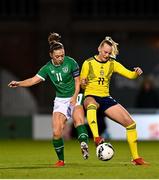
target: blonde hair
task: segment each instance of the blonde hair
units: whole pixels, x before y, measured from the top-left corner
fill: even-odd
[[[111,55],[113,58],[117,58],[116,57],[119,53],[118,45],[120,45],[118,43],[114,41],[111,37],[107,36],[106,35],[105,40],[109,41],[112,45],[112,51]]]
[[[100,46],[103,46],[105,43],[111,46],[112,47],[112,51],[110,56],[114,58],[116,58],[116,57],[119,53],[118,45],[120,45],[118,43],[113,40],[110,36],[106,36],[104,40],[100,43]]]

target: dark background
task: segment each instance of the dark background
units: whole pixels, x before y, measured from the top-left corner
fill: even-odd
[[[117,75],[112,76],[111,95],[127,108],[135,108],[136,97],[143,79],[146,75],[151,76],[155,83],[155,87],[158,92],[159,85],[159,0],[153,0],[149,1],[143,0],[60,0],[0,0],[0,72],[4,71],[13,75],[19,80],[34,76],[37,72],[49,59],[48,50],[49,48],[47,38],[50,32],[58,32],[62,37],[62,42],[65,46],[66,54],[74,58],[81,65],[85,59],[97,53],[97,48],[100,42],[107,36],[111,36],[119,45],[120,52],[118,59],[123,65],[130,69],[139,65],[143,70],[145,74],[137,80],[128,80]],[[53,100],[55,93],[48,80],[46,82],[27,89],[34,99],[37,105],[37,113],[50,113],[52,109]],[[6,88],[8,83],[11,79],[3,83],[1,74],[1,84],[0,88],[1,92],[0,98],[1,102],[0,110],[0,114],[6,114],[8,110],[7,108],[11,108],[11,103],[16,104],[16,98],[10,99],[9,104],[4,104],[8,97],[7,90],[2,90],[2,83]],[[6,98],[4,98],[3,92]],[[22,106],[23,104],[18,105]]]

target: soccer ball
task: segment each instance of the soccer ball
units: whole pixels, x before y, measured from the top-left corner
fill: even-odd
[[[97,146],[96,150],[96,154],[99,160],[106,161],[110,160],[113,156],[114,154],[114,150],[113,146],[109,143],[105,143],[107,142],[103,143]]]

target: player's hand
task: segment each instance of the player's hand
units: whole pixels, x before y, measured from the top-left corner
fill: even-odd
[[[73,96],[72,96],[70,100],[70,102],[71,106],[75,106],[77,97]]]
[[[11,88],[15,88],[19,86],[19,82],[17,81],[12,81],[7,85]]]
[[[87,79],[83,78],[81,81],[81,86],[84,87],[86,86],[88,82]]]
[[[139,67],[135,67],[134,69],[136,73],[140,76],[143,72],[141,68]]]
[[[87,83],[87,79],[82,79],[81,82],[82,85],[85,86],[86,86],[88,82]]]

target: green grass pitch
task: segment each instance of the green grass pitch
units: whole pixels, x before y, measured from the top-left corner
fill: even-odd
[[[130,154],[127,142],[119,141],[110,141],[113,146],[115,150],[115,154],[112,160],[105,162],[103,162],[97,159],[95,153],[95,147],[91,139],[89,144],[89,148],[90,156],[88,160],[83,160],[78,142],[74,139],[75,140],[65,141],[65,159],[66,163],[65,167],[59,168],[54,168],[53,165],[57,160],[56,155],[52,147],[51,141],[44,141],[22,140],[0,140],[0,179],[6,178],[15,179],[68,179],[132,179],[159,179],[159,160],[158,156],[159,150],[159,141],[151,141],[153,142],[145,141],[139,142],[138,146],[140,153],[147,161],[152,164],[149,166],[133,166],[130,162]]]

